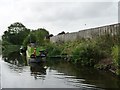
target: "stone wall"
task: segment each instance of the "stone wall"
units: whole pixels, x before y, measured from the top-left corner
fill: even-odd
[[[104,35],[108,34],[113,36],[114,35],[118,34],[118,32],[120,29],[119,30],[120,24],[120,23],[116,23],[118,24],[114,24],[100,27],[92,28],[84,30],[82,30],[78,32],[68,33],[61,35],[57,35],[50,38],[50,41],[54,43],[60,42],[64,42],[77,40],[81,38],[85,38],[85,39],[89,38],[89,39]]]

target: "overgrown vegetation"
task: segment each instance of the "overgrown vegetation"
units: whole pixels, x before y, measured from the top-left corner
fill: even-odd
[[[112,53],[113,61],[116,71],[115,72],[118,76],[120,73],[120,60],[119,51],[119,47],[120,46],[116,45],[112,48]]]
[[[3,36],[2,37],[2,44],[3,52],[5,53],[10,52],[14,50],[18,50],[20,48],[16,46],[18,46],[22,45],[26,47],[29,43],[33,43],[37,44],[38,47],[42,47],[47,50],[48,54],[48,58],[49,57],[60,55],[66,55],[68,59],[69,58],[71,62],[77,64],[85,66],[90,66],[101,69],[109,69],[115,71],[116,75],[120,75],[120,54],[119,50],[120,46],[119,42],[120,40],[120,34],[112,35],[107,34],[105,35],[99,36],[95,38],[89,39],[91,38],[86,39],[82,38],[78,40],[74,41],[65,42],[59,41],[56,43],[52,43],[49,41],[49,33],[46,29],[40,28],[39,28],[36,30],[32,30],[28,29],[22,24],[18,22],[13,24],[12,24],[9,26],[7,31],[5,31]],[[52,34],[51,36],[53,36]],[[48,39],[46,39],[47,37]]]
[[[61,55],[62,50],[61,49],[60,47],[55,44],[51,43],[50,43],[46,45],[46,48],[48,53],[48,57],[56,56],[57,55]]]
[[[108,34],[109,35],[105,35],[97,37],[93,39],[83,39],[70,42],[60,43],[62,42],[58,43],[55,43],[51,44],[48,46],[50,54],[48,54],[52,56],[59,55],[66,55],[72,58],[71,59],[70,61],[73,63],[85,66],[91,66],[96,68],[108,70],[112,70],[118,75],[120,75],[120,62],[119,47],[120,47],[118,43],[118,39],[117,35],[115,36],[111,36]]]
[[[96,46],[91,44],[92,43],[81,43],[74,49],[73,54],[73,59],[75,63],[79,63],[79,64],[87,66],[93,66],[97,63],[98,63],[100,59],[102,59],[104,55]]]

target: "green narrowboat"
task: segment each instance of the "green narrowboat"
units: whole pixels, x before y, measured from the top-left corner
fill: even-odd
[[[30,62],[39,62],[43,60],[43,57],[46,57],[47,54],[45,49],[42,47],[37,46],[33,45],[28,45],[27,47],[27,51],[26,52],[27,58],[29,61]]]

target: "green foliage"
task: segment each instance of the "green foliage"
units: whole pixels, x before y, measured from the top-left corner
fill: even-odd
[[[74,59],[76,63],[80,63],[82,65],[90,66],[94,66],[95,64],[99,62],[100,59],[104,57],[103,52],[100,51],[97,47],[92,44],[88,42],[84,42],[86,43],[81,43],[77,46],[73,52],[73,59]]]
[[[113,61],[116,66],[120,66],[120,61],[119,50],[119,46],[115,45],[116,46],[112,47],[112,53]]]
[[[119,77],[120,75],[120,68],[117,68],[116,71],[116,73]]]
[[[116,44],[116,41],[112,36],[108,35],[103,35],[103,36],[96,38],[95,40],[96,46],[100,49],[98,50],[104,51],[107,57],[110,57],[111,53],[111,47]]]
[[[62,54],[72,55],[73,50],[77,47],[75,46],[78,46],[80,42],[81,41],[75,41],[73,42],[67,42],[61,45],[60,44],[60,48],[62,49],[61,55]]]
[[[48,55],[49,57],[59,55],[61,54],[61,50],[56,44],[50,43],[46,46],[47,48]]]
[[[86,42],[86,41],[82,39],[78,39],[80,40],[66,42],[63,44],[59,45],[59,47],[60,47],[62,51],[61,54],[63,54],[72,55],[74,51],[78,45],[84,42]]]
[[[45,37],[49,35],[49,33],[46,29],[42,28],[40,28],[35,31],[34,32],[36,36],[36,41],[38,45],[43,45],[45,42]]]
[[[2,35],[2,40],[10,43],[16,45],[20,45],[24,42],[23,41],[29,33],[31,31],[25,27],[22,23],[17,22],[15,23],[14,23],[9,26],[7,31],[5,31],[3,37]]]
[[[5,45],[4,48],[3,52],[2,50],[2,55],[7,55],[12,52],[19,51],[20,47],[20,45]]]
[[[30,43],[36,43],[36,35],[35,34],[31,32],[24,40],[23,43],[24,46],[26,46]]]
[[[23,44],[25,46],[30,43],[36,43],[38,45],[44,45],[45,43],[45,37],[49,35],[49,32],[46,30],[41,28],[36,30],[31,31],[29,35],[24,39]]]
[[[120,75],[120,56],[119,47],[120,46],[116,45],[112,47],[112,56],[114,64],[116,68],[115,74],[116,73],[118,75]]]

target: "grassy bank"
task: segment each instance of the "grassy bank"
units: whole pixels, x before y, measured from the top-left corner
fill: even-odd
[[[70,57],[70,61],[73,63],[85,66],[98,68],[99,69],[105,70],[109,70],[117,74],[118,75],[120,75],[120,64],[119,47],[118,40],[117,36],[113,36],[105,35],[105,36],[94,38],[96,39],[85,39],[77,40],[72,42],[58,43],[60,44],[56,43],[58,44],[52,43],[48,44],[47,46],[48,52],[49,50],[48,56],[63,55],[67,55],[65,56]]]

